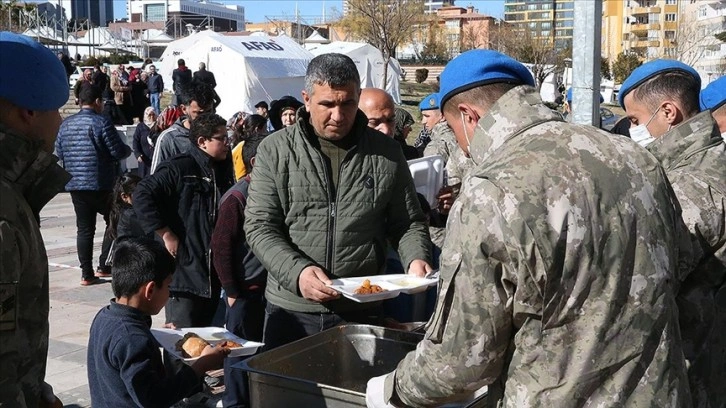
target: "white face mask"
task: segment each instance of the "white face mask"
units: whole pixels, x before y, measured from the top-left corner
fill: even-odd
[[[630,128],[629,132],[631,139],[640,145],[644,147],[656,140],[650,133],[647,127],[653,119],[658,112],[660,108],[660,106],[651,116],[649,120],[645,124],[641,124]]]
[[[465,137],[467,142],[467,146],[466,147],[465,152],[468,157],[471,157],[470,150],[470,140],[468,136],[468,133],[465,121],[463,112],[460,112],[461,121]]]

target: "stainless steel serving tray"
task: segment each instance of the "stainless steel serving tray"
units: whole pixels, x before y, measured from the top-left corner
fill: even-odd
[[[252,408],[273,407],[347,408],[352,407],[365,407],[365,390],[368,379],[391,372],[407,353],[415,349],[417,343],[423,338],[423,334],[394,330],[370,325],[343,325],[257,355],[237,365],[248,372],[250,385],[250,399]],[[467,407],[477,407],[486,396],[482,397]]]

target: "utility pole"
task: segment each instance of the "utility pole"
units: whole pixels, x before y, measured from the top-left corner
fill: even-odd
[[[588,124],[600,128],[600,115],[599,111],[600,99],[601,32],[602,22],[602,2],[595,0],[574,1],[574,19],[572,63],[573,69],[573,122],[580,124]]]

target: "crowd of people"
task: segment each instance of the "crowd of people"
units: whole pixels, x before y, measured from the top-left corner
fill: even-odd
[[[165,311],[166,328],[212,327],[222,298],[226,329],[269,350],[348,322],[397,327],[380,303],[355,303],[330,287],[333,279],[401,272],[421,277],[440,269],[436,300],[422,341],[389,374],[369,379],[365,397],[369,407],[435,406],[473,400],[486,385],[489,402],[503,406],[641,406],[718,407],[726,405],[726,343],[721,336],[726,321],[726,76],[702,88],[694,68],[673,60],[655,60],[636,69],[620,88],[619,102],[628,115],[630,137],[572,123],[542,103],[530,72],[520,62],[493,50],[471,50],[453,59],[441,74],[439,92],[427,95],[419,104],[423,129],[412,147],[405,142],[416,120],[381,89],[362,89],[355,63],[343,54],[322,54],[309,63],[300,99],[290,95],[255,104],[255,113],[240,111],[227,120],[216,114],[215,76],[202,63],[193,75],[181,59],[174,71],[173,104],[161,111],[154,64],[125,82],[122,66],[108,79],[89,71],[76,88],[80,111],[62,122],[56,110],[67,101],[68,84],[64,65],[48,50],[24,36],[1,32],[0,51],[22,56],[13,65],[43,68],[49,75],[0,83],[0,133],[3,199],[0,334],[0,402],[30,406],[58,403],[44,378],[48,333],[48,264],[38,226],[40,209],[60,190],[69,190],[76,214],[82,285],[89,286],[111,276],[114,299],[93,319],[88,350],[89,383],[93,406],[168,406],[201,389],[205,371],[225,367],[225,407],[247,407],[251,402],[246,378],[226,349],[207,347],[198,361],[186,366],[161,353],[150,329],[150,316]],[[406,160],[441,155],[447,171],[435,204],[417,194]],[[124,145],[114,127],[114,111],[133,100],[133,81],[146,83],[133,146]],[[97,213],[108,222],[98,268],[93,270],[92,245]],[[140,163],[138,174],[120,174],[118,163],[133,153]],[[114,92],[114,110],[107,110],[108,89]]]

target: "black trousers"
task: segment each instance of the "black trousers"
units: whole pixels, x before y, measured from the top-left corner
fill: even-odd
[[[225,296],[226,314],[226,321],[225,325],[227,330],[244,339],[258,342],[262,341],[265,312],[265,306],[264,289],[257,291],[246,291],[239,296],[231,308]],[[248,376],[243,370],[231,367],[252,356],[245,356],[243,357],[227,357],[224,361],[224,373],[225,391],[222,400],[224,408],[239,408],[249,406]]]
[[[101,254],[99,260],[99,268],[105,268],[106,261],[112,240],[110,239],[108,226],[111,201],[111,191],[71,191],[70,193],[76,216],[77,236],[77,251],[82,273],[82,279],[90,279],[94,277],[93,260],[93,243],[96,227],[96,218],[98,214],[102,215],[106,224],[106,228],[104,234]]]
[[[382,325],[383,314],[381,305],[369,309],[338,314],[332,313],[305,313],[288,310],[267,302],[264,328],[264,349],[269,350],[337,326],[348,323],[356,323],[378,325]]]
[[[219,303],[219,293],[213,294],[211,298],[202,297],[187,293],[179,292],[172,292],[165,306],[166,323],[173,323],[177,328],[198,327],[210,327]]]

